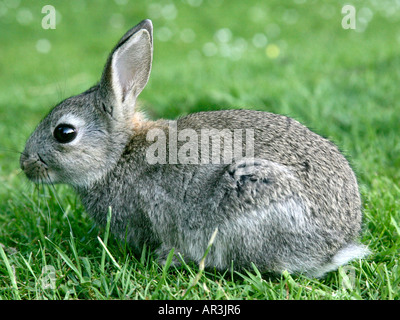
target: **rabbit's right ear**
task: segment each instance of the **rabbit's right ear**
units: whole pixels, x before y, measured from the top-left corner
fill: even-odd
[[[152,32],[153,28],[150,20],[144,20],[128,31],[121,39],[113,50],[108,58],[100,83],[100,92],[103,103],[103,108],[115,118],[123,118],[127,120],[133,115],[136,99],[147,83],[148,81],[151,69],[153,48],[152,39]]]

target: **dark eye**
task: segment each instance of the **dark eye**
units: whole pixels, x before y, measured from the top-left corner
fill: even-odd
[[[53,134],[55,139],[60,143],[68,143],[72,141],[76,138],[77,134],[77,129],[71,125],[67,124],[59,124],[54,130]]]

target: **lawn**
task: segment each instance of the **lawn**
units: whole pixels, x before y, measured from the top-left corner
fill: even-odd
[[[187,0],[163,1],[101,0],[94,2],[81,0],[55,1],[56,29],[44,29],[42,9],[49,1],[1,0],[0,5],[0,299],[367,299],[400,299],[400,270],[399,261],[400,239],[400,102],[400,6],[398,1],[380,0],[352,1],[356,11],[356,29],[343,29],[341,8],[349,1],[273,0],[267,1]],[[239,274],[230,270],[223,273],[204,271],[196,265],[186,265],[181,268],[157,265],[152,252],[146,248],[136,257],[125,244],[115,240],[108,230],[95,226],[71,188],[61,185],[54,188],[32,185],[19,170],[19,156],[30,133],[51,108],[61,100],[87,89],[98,81],[108,53],[124,32],[144,18],[152,19],[154,26],[154,62],[150,81],[140,97],[140,103],[150,118],[175,118],[195,111],[234,108],[263,110],[291,116],[337,144],[350,161],[358,177],[363,200],[364,215],[362,240],[373,252],[367,259],[356,261],[318,280],[286,274],[278,277],[260,274],[255,268]]]

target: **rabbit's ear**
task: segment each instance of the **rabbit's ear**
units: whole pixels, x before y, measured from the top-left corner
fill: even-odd
[[[111,53],[106,64],[100,83],[100,91],[102,96],[107,102],[109,111],[113,113],[116,112],[122,116],[127,116],[133,112],[136,99],[147,83],[148,81],[151,69],[153,48],[152,41],[152,24],[150,20],[144,20],[128,31],[121,39]]]

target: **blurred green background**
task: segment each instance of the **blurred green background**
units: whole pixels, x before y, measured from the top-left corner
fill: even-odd
[[[154,26],[154,60],[151,78],[140,99],[149,116],[173,118],[190,112],[223,108],[251,108],[285,114],[294,117],[324,135],[332,138],[347,151],[359,168],[363,182],[368,183],[374,173],[398,177],[399,153],[398,133],[399,114],[400,36],[400,5],[398,1],[352,1],[356,11],[356,29],[343,29],[341,10],[346,1],[313,1],[309,0],[277,1],[180,0],[170,1],[134,1],[122,0],[104,1],[51,1],[57,11],[56,29],[42,29],[42,20],[45,15],[40,11],[49,1],[0,0],[0,147],[22,150],[25,140],[38,122],[50,108],[62,99],[81,92],[98,81],[108,53],[124,32],[146,17],[152,19]],[[17,158],[3,152],[0,156],[2,180],[18,167]]]
[[[294,118],[337,143],[350,160],[358,176],[364,201],[366,230],[363,241],[379,254],[374,259],[383,263],[390,260],[389,270],[398,263],[400,228],[400,191],[398,187],[400,159],[400,89],[400,2],[387,0],[341,1],[293,0],[288,1],[173,0],[159,1],[101,0],[94,1],[80,0],[56,1],[0,0],[0,242],[9,242],[19,250],[7,228],[14,223],[13,211],[23,210],[24,205],[17,201],[18,195],[27,190],[28,183],[20,173],[17,152],[22,151],[26,140],[40,120],[59,101],[87,89],[99,80],[106,58],[113,46],[126,31],[144,18],[152,19],[154,27],[154,61],[150,81],[140,97],[140,103],[151,118],[174,118],[194,111],[233,108],[248,108],[284,114]],[[342,24],[342,6],[352,4],[356,10],[356,29],[343,29]],[[43,8],[49,3],[57,10],[56,29],[42,29]],[[35,237],[33,233],[30,239],[33,244]]]

